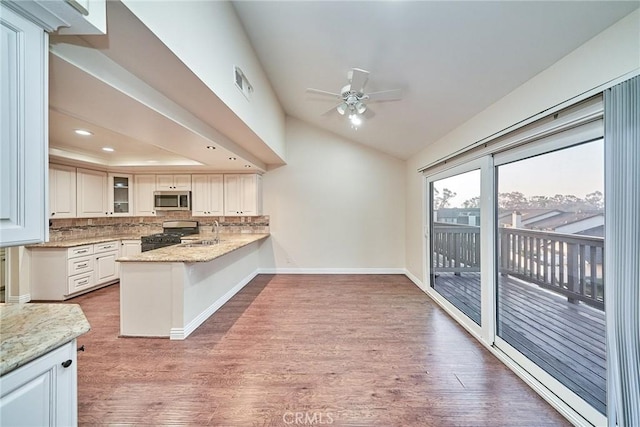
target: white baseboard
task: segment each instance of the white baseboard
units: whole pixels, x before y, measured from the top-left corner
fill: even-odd
[[[30,294],[23,294],[25,295],[13,296],[8,296],[7,298],[7,302],[10,303],[26,303],[31,301],[31,297]]]
[[[426,292],[423,282],[416,276],[412,274],[409,270],[405,269],[404,274],[418,287],[422,290]]]
[[[170,340],[184,340],[212,315],[219,309],[253,279],[260,273],[257,270],[247,276],[226,293],[207,308],[183,328],[171,328],[170,333]]]
[[[402,268],[283,268],[278,267],[274,268],[261,268],[257,271],[261,274],[405,274],[406,270]]]

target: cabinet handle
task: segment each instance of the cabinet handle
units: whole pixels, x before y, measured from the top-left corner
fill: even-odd
[[[86,279],[80,282],[78,282],[78,285],[84,285],[88,283],[89,282],[88,279]]]
[[[52,215],[50,216],[54,216],[55,214],[55,212],[54,212],[50,214]]]
[[[67,368],[72,365],[72,360],[70,359],[66,361],[61,364],[64,368]]]
[[[78,264],[77,267],[79,268],[83,268],[87,266],[87,263],[83,263],[85,264]]]
[[[78,254],[79,254],[87,252],[87,251],[85,248],[84,250],[79,250],[75,252]]]

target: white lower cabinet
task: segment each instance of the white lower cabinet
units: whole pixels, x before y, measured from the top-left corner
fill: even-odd
[[[124,257],[128,256],[132,256],[141,253],[141,240],[121,240],[121,248],[120,255]]]
[[[64,300],[78,295],[92,289],[115,282],[119,279],[119,266],[116,261],[120,253],[120,241],[111,241],[107,242],[67,248],[30,248],[31,280],[30,292],[32,300]]]
[[[76,339],[16,369],[1,377],[0,398],[0,425],[16,427],[25,426],[71,426],[77,424],[77,346]]]

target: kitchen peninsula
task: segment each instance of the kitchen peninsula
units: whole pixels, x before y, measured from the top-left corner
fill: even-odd
[[[162,248],[127,257],[122,257],[117,260],[120,264],[120,336],[139,337],[167,337],[178,340],[184,339],[250,281],[257,273],[259,262],[259,246],[270,234],[247,233],[243,234],[220,234],[220,243],[210,244],[185,243]],[[193,243],[207,239],[202,235],[187,236]]]

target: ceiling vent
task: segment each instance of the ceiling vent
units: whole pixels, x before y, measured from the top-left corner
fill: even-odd
[[[234,65],[234,81],[236,86],[243,94],[248,100],[253,92],[253,88],[244,74],[240,68]]]

